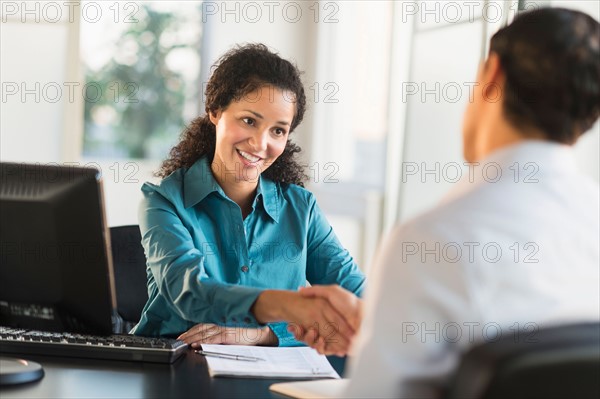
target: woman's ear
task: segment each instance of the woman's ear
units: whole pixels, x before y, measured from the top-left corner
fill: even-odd
[[[208,114],[209,114],[209,118],[212,123],[216,126],[217,125],[222,113],[222,112],[220,109],[216,111],[210,110]]]

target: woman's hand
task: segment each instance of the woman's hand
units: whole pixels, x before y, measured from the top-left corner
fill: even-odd
[[[269,327],[261,328],[226,327],[208,323],[201,323],[194,326],[177,338],[188,344],[193,348],[198,348],[202,343],[210,344],[247,345],[255,345],[272,346],[277,345],[278,341],[276,336]]]

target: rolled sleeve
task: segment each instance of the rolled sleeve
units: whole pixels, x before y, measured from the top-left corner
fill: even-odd
[[[305,346],[305,343],[296,340],[293,334],[287,330],[289,324],[286,322],[282,322],[278,323],[273,323],[267,324],[271,329],[278,339],[278,346],[283,347]]]

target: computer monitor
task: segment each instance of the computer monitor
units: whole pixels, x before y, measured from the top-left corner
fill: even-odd
[[[0,325],[21,328],[52,331],[66,331],[82,333],[109,334],[114,331],[113,324],[117,320],[116,303],[109,232],[106,226],[100,173],[97,169],[51,164],[0,163]]]

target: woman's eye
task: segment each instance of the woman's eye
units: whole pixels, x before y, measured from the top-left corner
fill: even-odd
[[[246,117],[242,119],[244,123],[245,122],[248,125],[253,126],[255,123],[254,119],[249,117]]]
[[[282,136],[286,134],[286,131],[283,129],[278,128],[276,129],[275,130],[275,134],[278,136]]]

